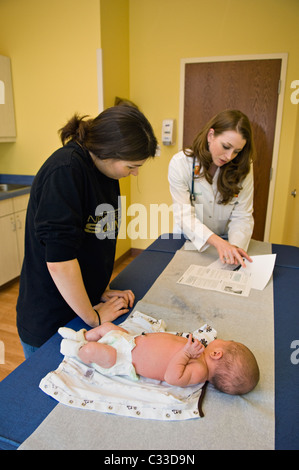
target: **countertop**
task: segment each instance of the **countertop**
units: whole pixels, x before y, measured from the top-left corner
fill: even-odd
[[[0,174],[0,201],[3,200],[19,196],[30,193],[31,187],[34,177],[35,176],[29,175],[20,175],[4,174]]]

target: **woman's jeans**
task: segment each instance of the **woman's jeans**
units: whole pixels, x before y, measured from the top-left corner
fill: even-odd
[[[27,359],[39,348],[37,347],[32,346],[25,343],[20,339],[21,345],[22,345],[25,357],[25,359]]]

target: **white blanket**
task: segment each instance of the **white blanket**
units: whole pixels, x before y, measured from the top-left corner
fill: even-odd
[[[184,388],[171,386],[167,383],[140,377],[138,383],[124,376],[105,376],[93,368],[84,364],[75,358],[65,357],[56,371],[51,372],[40,382],[40,388],[59,402],[72,407],[146,419],[171,420],[181,420],[199,418],[198,403],[204,383]],[[148,332],[165,331],[165,323],[136,311],[121,325],[133,335],[140,334],[144,331]],[[206,324],[192,332],[193,336],[207,344],[216,338],[217,332]],[[183,335],[189,334],[186,331]]]

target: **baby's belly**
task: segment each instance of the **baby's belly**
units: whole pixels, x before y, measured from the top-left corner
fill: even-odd
[[[168,333],[154,333],[150,334],[142,335],[135,338],[136,346],[132,351],[132,361],[137,373],[145,377],[163,381],[164,380],[165,372],[170,361],[174,354],[183,347],[187,340],[184,338],[175,336]]]

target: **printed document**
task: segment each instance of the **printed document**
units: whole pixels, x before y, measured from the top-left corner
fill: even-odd
[[[248,297],[250,292],[251,288],[262,290],[266,287],[271,277],[275,265],[276,254],[266,255],[251,256],[252,262],[245,260],[246,268],[234,265],[222,264],[219,259],[206,267],[198,265],[191,265],[177,282],[182,284],[204,289],[213,290],[233,295]]]
[[[190,265],[189,267],[183,275],[177,282],[181,284],[187,285],[199,288],[217,291],[229,294],[248,297],[251,286],[251,275],[238,271],[215,269],[198,265]]]

